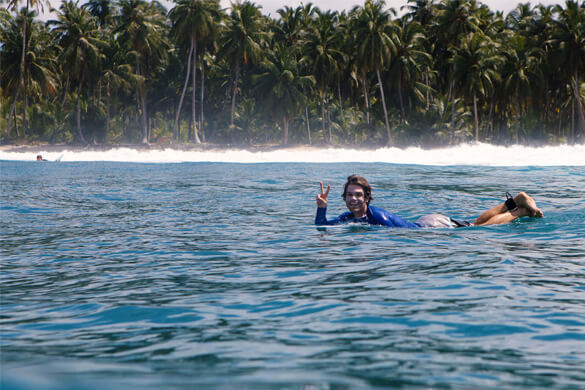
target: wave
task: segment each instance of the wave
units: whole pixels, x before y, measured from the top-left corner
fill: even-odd
[[[585,145],[564,145],[537,147],[530,147],[517,145],[505,147],[479,143],[474,143],[445,148],[425,149],[418,147],[399,148],[389,147],[370,149],[299,147],[261,150],[257,151],[241,149],[156,149],[137,149],[126,147],[121,147],[102,150],[89,150],[69,148],[41,147],[36,148],[27,147],[25,151],[0,149],[0,160],[21,161],[34,161],[39,153],[48,161],[74,162],[101,161],[147,163],[217,162],[234,163],[272,163],[281,162],[326,163],[355,162],[430,165],[530,166],[585,166]]]

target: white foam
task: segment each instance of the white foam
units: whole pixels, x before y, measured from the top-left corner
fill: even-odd
[[[35,152],[15,152],[0,150],[0,160],[34,161],[39,153],[48,161],[55,161],[62,155],[61,162],[100,161],[155,163],[204,162],[255,163],[280,162],[299,162],[322,163],[349,162],[374,162],[404,164],[437,165],[523,166],[585,166],[585,145],[567,145],[536,147],[530,147],[517,145],[508,147],[477,143],[460,145],[453,147],[427,150],[417,147],[401,148],[380,148],[372,150],[357,150],[349,148],[327,148],[301,147],[264,151],[251,151],[239,149],[215,150],[135,149],[125,147],[101,151],[67,150],[52,151],[41,147]]]

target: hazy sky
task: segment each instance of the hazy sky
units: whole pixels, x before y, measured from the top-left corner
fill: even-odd
[[[535,5],[540,4],[547,5],[564,4],[564,0],[521,1],[517,0],[483,0],[482,3],[488,5],[493,10],[501,10],[506,13],[515,8],[518,3],[524,3],[528,2]],[[355,5],[361,5],[365,2],[362,0],[313,0],[312,3],[321,9],[342,10],[349,10]],[[295,0],[283,1],[285,0],[256,0],[255,3],[262,6],[262,10],[264,14],[276,14],[276,10],[287,5],[294,8],[302,3],[307,4],[308,0],[303,1]],[[408,0],[386,0],[387,5],[394,8],[399,12],[401,7],[407,4]],[[228,7],[231,1],[221,0],[222,6]]]
[[[535,5],[540,4],[547,5],[564,4],[564,0],[550,0],[530,1],[508,0],[483,0],[482,3],[487,5],[493,10],[500,10],[506,13],[515,8],[518,3],[523,3],[528,2]],[[302,3],[307,4],[310,0],[255,0],[255,4],[262,6],[262,13],[267,14],[276,15],[276,11],[286,5],[294,8]],[[361,5],[365,2],[362,0],[313,0],[312,3],[323,10],[349,10],[355,5]],[[400,13],[400,8],[409,2],[406,0],[386,0],[387,5],[394,8]],[[165,0],[160,1],[169,9],[173,7],[173,1]],[[222,7],[228,8],[231,3],[231,0],[221,0]],[[52,7],[58,7],[61,2],[58,0],[50,0]],[[41,19],[46,19],[51,18],[47,15],[43,15]],[[81,0],[80,3],[85,2]]]

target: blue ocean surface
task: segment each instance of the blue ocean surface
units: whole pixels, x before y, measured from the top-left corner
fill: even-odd
[[[437,388],[486,389],[585,388],[585,168],[581,166],[530,166],[498,167],[465,165],[447,166],[380,163],[217,163],[45,162],[1,161],[0,166],[0,262],[1,389],[320,389]],[[401,229],[356,225],[319,228],[313,225],[320,180],[331,185],[328,214],[331,218],[345,211],[341,193],[346,176],[355,173],[365,176],[373,186],[373,204],[411,220],[434,211],[472,222],[481,212],[503,201],[505,192],[527,191],[546,215],[543,219],[524,218],[507,225],[453,229]]]

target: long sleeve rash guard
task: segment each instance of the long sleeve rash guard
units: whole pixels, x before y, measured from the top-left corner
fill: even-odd
[[[365,223],[373,225],[377,225],[393,227],[408,228],[421,228],[419,224],[408,221],[383,209],[372,206],[369,205],[365,216],[358,219],[350,212],[346,212],[331,220],[327,220],[326,215],[326,208],[318,208],[315,219],[315,225],[336,225],[354,222],[359,223]]]

